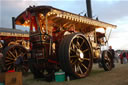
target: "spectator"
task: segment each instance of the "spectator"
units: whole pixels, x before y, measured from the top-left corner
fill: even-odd
[[[2,63],[3,65],[2,61],[3,55],[0,51],[0,73],[2,70]]]
[[[120,56],[120,63],[123,64],[123,55],[122,57],[123,52],[121,52],[119,56]]]
[[[126,64],[127,62],[127,55],[128,57],[127,52],[123,51],[120,55],[121,64]]]
[[[23,59],[24,53],[21,53],[17,59],[15,63],[17,65],[23,64]]]
[[[112,46],[109,46],[109,50],[112,55],[112,59],[111,57],[112,63],[112,67],[115,67],[114,63],[115,53],[114,49],[112,49]]]
[[[115,59],[114,59],[117,64],[119,61],[119,55],[116,51],[115,53]]]
[[[128,62],[128,52],[126,52],[126,57]]]
[[[6,72],[6,69],[4,65],[3,58],[3,54],[4,53],[0,52],[0,72]]]

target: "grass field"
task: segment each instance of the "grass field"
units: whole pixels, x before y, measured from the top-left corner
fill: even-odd
[[[120,63],[116,64],[116,66],[112,71],[108,71],[106,72],[102,69],[104,68],[99,68],[97,64],[94,64],[92,70],[92,71],[88,77],[80,79],[73,80],[61,82],[57,82],[53,81],[52,82],[48,82],[44,80],[37,80],[33,79],[33,76],[30,72],[27,76],[23,77],[23,85],[128,85],[128,75],[125,74],[128,72],[128,64],[118,64]]]

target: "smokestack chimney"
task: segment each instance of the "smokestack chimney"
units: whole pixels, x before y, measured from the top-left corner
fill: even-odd
[[[16,29],[15,22],[15,17],[12,17],[12,29]]]
[[[86,0],[87,12],[88,17],[91,18],[92,18],[92,13],[91,4],[91,0]]]
[[[99,18],[97,17],[96,16],[96,20],[99,21]]]

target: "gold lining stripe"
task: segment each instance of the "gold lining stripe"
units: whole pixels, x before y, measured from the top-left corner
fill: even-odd
[[[22,37],[29,37],[29,34],[24,34],[16,33],[12,33],[0,32],[0,36],[9,36]]]

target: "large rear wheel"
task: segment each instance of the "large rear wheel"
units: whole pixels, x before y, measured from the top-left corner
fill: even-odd
[[[59,48],[59,60],[62,70],[69,74],[70,75],[72,75],[77,78],[81,78],[85,77],[90,73],[92,66],[92,55],[93,57],[91,47],[89,43],[86,38],[85,38],[83,34],[79,33],[73,33],[75,34],[66,35],[62,41],[61,42]]]

